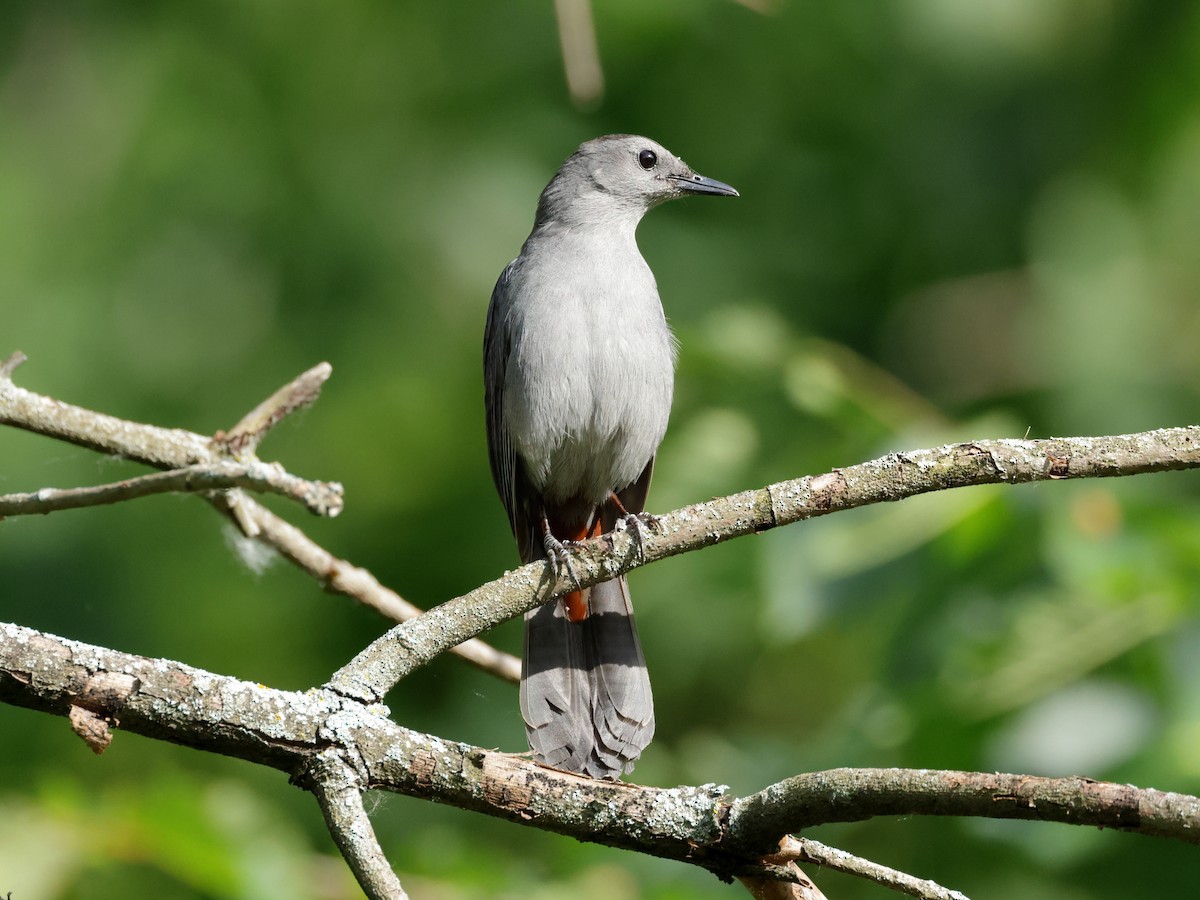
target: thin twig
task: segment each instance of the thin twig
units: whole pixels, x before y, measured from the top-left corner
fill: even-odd
[[[799,861],[857,876],[904,894],[926,900],[970,900],[965,895],[957,891],[948,889],[932,881],[921,879],[807,838],[799,838],[789,835],[781,841],[780,852],[769,858],[774,861]]]
[[[10,380],[14,370],[27,360],[27,356],[22,352],[18,350],[12,353],[3,363],[0,363],[0,381],[6,380]]]
[[[404,621],[422,614],[422,610],[379,582],[370,572],[335,556],[310,539],[298,528],[248,498],[241,498],[241,508],[255,532],[257,539],[278,551],[281,555],[313,577],[327,591],[349,597],[396,621]],[[454,647],[452,652],[481,669],[512,683],[519,683],[521,667],[520,659],[495,648],[473,636]],[[228,500],[228,494],[218,494],[209,499],[219,510]]]
[[[555,582],[545,563],[531,563],[391,629],[335,674],[329,685],[348,696],[373,700],[382,698],[400,680],[457,643],[524,612],[576,586],[589,586],[649,563],[723,541],[831,513],[886,501],[895,501],[938,490],[985,484],[1012,484],[1086,477],[1111,477],[1200,467],[1200,425],[1115,436],[1062,438],[1029,441],[1007,440],[978,441],[899,453],[816,476],[808,476],[717,499],[656,516],[656,525],[641,540],[620,532],[572,545],[573,578],[564,575]]]
[[[215,442],[225,447],[236,456],[245,453],[252,453],[272,428],[293,412],[311,405],[318,399],[321,387],[332,373],[332,366],[327,362],[321,362],[279,389],[248,413],[228,432],[219,432],[214,438]]]
[[[361,781],[354,769],[337,750],[327,749],[317,754],[300,780],[315,796],[320,806],[330,833],[367,896],[373,900],[407,900],[407,896],[381,848],[363,803]]]
[[[238,488],[278,494],[300,502],[316,515],[335,516],[342,510],[343,490],[339,483],[311,481],[292,475],[277,465],[254,460],[244,463],[221,461],[141,476],[103,485],[70,489],[42,488],[35,492],[0,495],[0,517],[49,513],[54,511],[115,503],[157,494],[177,492],[200,492]]]

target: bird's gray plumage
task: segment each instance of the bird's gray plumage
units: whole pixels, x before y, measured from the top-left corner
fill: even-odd
[[[546,557],[545,530],[562,542],[610,531],[621,516],[613,494],[630,514],[643,511],[655,454],[668,424],[673,388],[675,345],[660,303],[654,276],[637,248],[634,231],[646,210],[686,193],[737,195],[731,187],[697,175],[659,144],[642,136],[612,135],[587,142],[568,158],[540,196],[534,227],[520,253],[502,272],[491,297],[484,343],[485,398],[489,454],[494,481],[505,505],[523,563]],[[653,701],[624,576],[527,613],[520,703],[531,748],[539,760],[564,769],[612,779],[628,771],[654,734]]]

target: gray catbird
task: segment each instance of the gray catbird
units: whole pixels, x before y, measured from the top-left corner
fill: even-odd
[[[644,510],[655,454],[667,426],[673,391],[675,344],[663,314],[654,277],[634,241],[637,224],[650,207],[687,194],[738,195],[731,186],[700,176],[658,143],[640,136],[610,135],[584,143],[562,166],[541,194],[532,231],[518,256],[502,272],[491,296],[484,343],[485,402],[490,466],[524,563],[547,557],[556,568],[570,570],[563,544],[610,532],[618,521]],[[568,594],[527,614],[520,702],[531,750],[545,764],[595,777],[615,778],[628,771],[654,735],[652,694],[624,577]]]

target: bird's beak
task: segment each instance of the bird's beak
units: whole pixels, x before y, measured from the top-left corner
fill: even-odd
[[[685,174],[671,174],[666,177],[681,191],[685,193],[718,195],[739,197],[738,191],[729,185],[716,180],[692,173]]]

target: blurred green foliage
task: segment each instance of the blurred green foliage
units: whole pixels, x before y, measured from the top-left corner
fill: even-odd
[[[228,426],[277,386],[323,358],[336,370],[320,402],[262,448],[297,473],[346,483],[347,512],[323,522],[273,503],[321,542],[420,604],[435,604],[494,577],[517,560],[485,463],[479,355],[484,312],[494,279],[527,233],[539,189],[578,142],[614,130],[649,134],[743,194],[736,202],[682,202],[652,213],[640,233],[682,348],[674,418],[660,457],[650,507],[658,510],[903,449],[968,438],[1114,433],[1196,422],[1200,403],[1200,6],[1115,0],[594,3],[606,94],[586,111],[569,101],[551,3],[8,2],[0,8],[0,348],[30,355],[17,380],[34,390],[132,419],[208,432]],[[720,782],[746,792],[791,773],[834,766],[948,767],[1090,776],[1194,793],[1200,786],[1200,485],[1196,474],[951,492],[844,514],[664,562],[632,578],[659,705],[658,737],[635,774],[648,784]],[[89,897],[328,898],[358,895],[311,802],[275,773],[122,734],[99,760],[56,718],[0,707],[0,889],[17,899]],[[280,563],[257,575],[239,561],[216,516],[194,499],[169,497],[2,523],[0,618],[140,654],[166,657],[288,689],[321,683],[386,624]],[[1185,896],[1194,890],[1195,850],[1145,838],[1033,823],[912,819],[820,828],[813,836],[986,899]],[[385,797],[373,815],[386,848],[414,897],[675,898],[736,895],[703,873],[404,798]],[[452,738],[516,751],[524,746],[515,690],[450,659],[417,673],[388,699],[399,721]],[[136,468],[28,434],[0,430],[0,492],[113,481]],[[831,898],[882,897],[880,888],[816,872]],[[515,651],[520,627],[510,622],[487,638]]]

